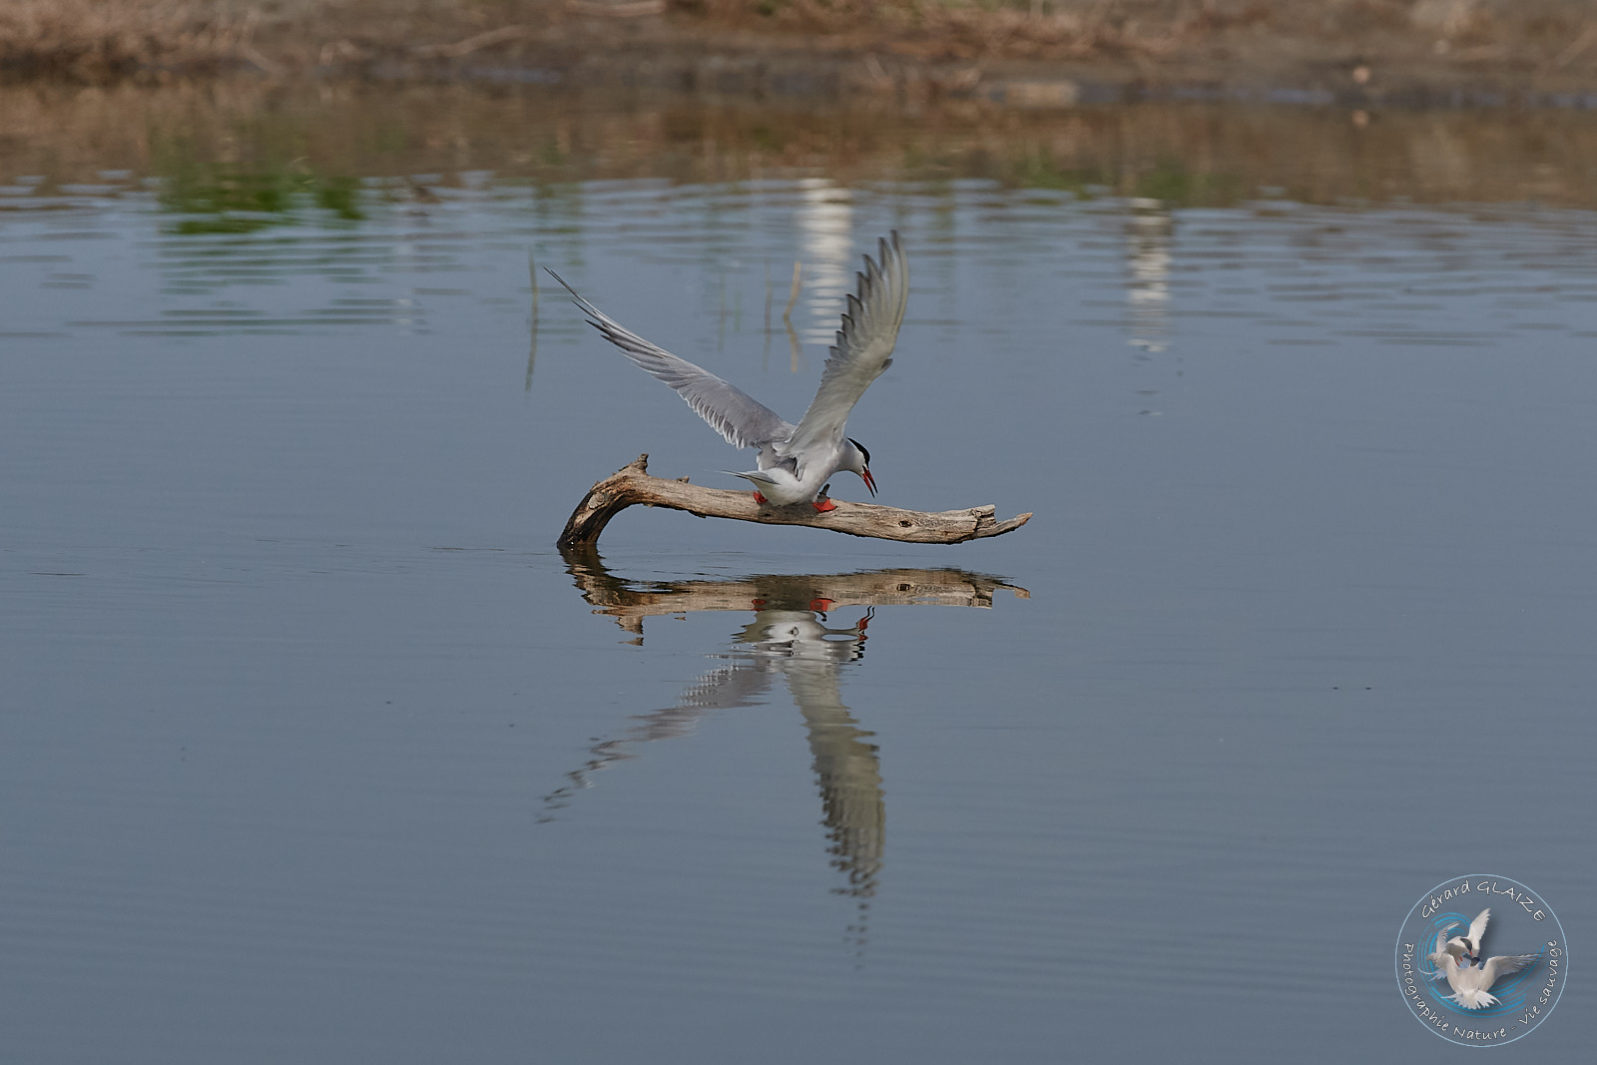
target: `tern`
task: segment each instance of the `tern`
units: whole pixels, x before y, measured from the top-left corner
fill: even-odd
[[[565,288],[596,329],[638,366],[669,386],[732,446],[757,448],[757,469],[743,472],[724,471],[752,482],[757,503],[776,505],[812,504],[819,513],[837,508],[828,496],[830,478],[839,471],[859,474],[873,498],[877,492],[866,447],[844,434],[847,418],[869,385],[889,367],[908,298],[908,269],[896,230],[879,241],[877,260],[864,256],[864,270],[858,274],[857,293],[849,296],[814,399],[796,426],[727,381],[635,334],[594,306],[551,269],[550,274]]]
[[[1467,936],[1461,937],[1454,937],[1449,940],[1449,947],[1456,942],[1472,962],[1479,961],[1481,957],[1481,942],[1490,918],[1490,908],[1482,910],[1471,922]]]
[[[1453,922],[1438,931],[1433,952],[1428,956],[1436,969],[1433,978],[1446,980],[1455,994],[1445,997],[1468,1009],[1481,1009],[1496,1005],[1499,999],[1490,993],[1491,987],[1501,978],[1526,968],[1539,960],[1540,955],[1517,955],[1495,956],[1485,960],[1479,968],[1464,960],[1468,949],[1466,937],[1449,937],[1449,932],[1461,922]],[[1468,939],[1477,947],[1490,911],[1485,911],[1472,922]]]
[[[1496,1005],[1500,1000],[1490,992],[1490,988],[1501,978],[1526,968],[1539,960],[1539,955],[1492,956],[1479,968],[1470,965],[1456,966],[1447,970],[1446,977],[1455,994],[1448,996],[1451,1000],[1468,1009],[1481,1009]]]
[[[1432,979],[1443,980],[1452,969],[1469,964],[1462,958],[1467,951],[1461,938],[1447,935],[1461,922],[1453,921],[1439,930],[1435,940],[1434,949],[1428,956],[1435,970],[1431,975]]]

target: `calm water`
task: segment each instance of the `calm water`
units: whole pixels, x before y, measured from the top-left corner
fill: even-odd
[[[418,104],[419,136],[360,151],[402,125],[391,98],[272,102],[28,99],[0,156],[0,918],[0,1026],[12,1060],[34,1062],[529,1062],[1235,1060],[1438,1060],[1455,1051],[1408,1020],[1391,976],[1392,939],[1414,899],[1443,878],[1483,868],[1523,880],[1554,904],[1572,943],[1573,974],[1557,1015],[1509,1052],[1526,1061],[1575,1060],[1597,1033],[1584,963],[1597,858],[1593,629],[1597,616],[1597,202],[1584,202],[1594,123],[1580,116],[1399,116],[1361,136],[1348,116],[1300,112],[1136,111],[1033,118],[848,116],[826,137],[790,116],[598,107],[559,99],[453,97],[461,125]],[[611,524],[597,559],[563,560],[551,544],[586,487],[646,450],[655,473],[736,487],[716,472],[744,460],[597,337],[529,266],[551,265],[620,320],[796,416],[808,401],[858,255],[896,226],[910,255],[913,290],[896,360],[851,420],[889,504],[1037,513],[1017,534],[955,547],[912,546],[634,509]],[[782,319],[796,260],[804,281],[788,329]]]

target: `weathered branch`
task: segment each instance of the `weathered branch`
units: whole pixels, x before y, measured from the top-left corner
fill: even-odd
[[[702,517],[719,517],[760,523],[809,526],[858,536],[909,542],[951,544],[1008,533],[1024,525],[1033,515],[1028,512],[1002,522],[995,519],[993,505],[941,512],[921,512],[872,504],[836,501],[836,509],[821,514],[806,503],[788,507],[756,504],[751,492],[714,489],[688,484],[686,480],[663,480],[647,474],[647,453],[593,486],[570,517],[557,543],[565,547],[595,543],[609,520],[626,507],[638,504],[681,510]]]

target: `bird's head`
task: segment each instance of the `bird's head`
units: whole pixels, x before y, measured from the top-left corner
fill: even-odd
[[[854,450],[847,456],[850,464],[846,468],[859,475],[874,498],[877,492],[874,479],[869,468],[870,456],[869,451],[856,440],[849,438],[848,442]]]

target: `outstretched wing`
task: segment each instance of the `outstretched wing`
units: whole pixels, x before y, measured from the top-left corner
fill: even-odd
[[[1489,989],[1498,979],[1526,968],[1539,960],[1540,955],[1497,956],[1488,959],[1483,968],[1481,983],[1482,989]]]
[[[753,663],[742,662],[731,666],[717,668],[701,676],[683,693],[678,702],[679,707],[700,710],[714,710],[740,708],[752,705],[770,686],[770,674]]]
[[[908,270],[896,230],[879,242],[878,263],[866,255],[864,271],[858,274],[857,294],[850,296],[826,364],[819,390],[795,431],[787,452],[801,452],[819,444],[840,444],[848,416],[868,386],[891,364],[891,356],[905,311],[908,293]]]
[[[1489,908],[1482,910],[1471,923],[1468,936],[1469,940],[1474,946],[1476,952],[1480,952],[1483,937],[1489,921],[1491,912]]]
[[[548,270],[551,276],[564,287],[595,328],[634,363],[672,388],[698,414],[735,447],[755,447],[786,438],[792,434],[793,426],[771,410],[739,389],[708,371],[677,356],[630,331],[594,306],[552,270]]]
[[[1451,960],[1448,949],[1449,933],[1460,923],[1456,921],[1449,923],[1438,931],[1429,957],[1438,970],[1441,970],[1447,961]]]

